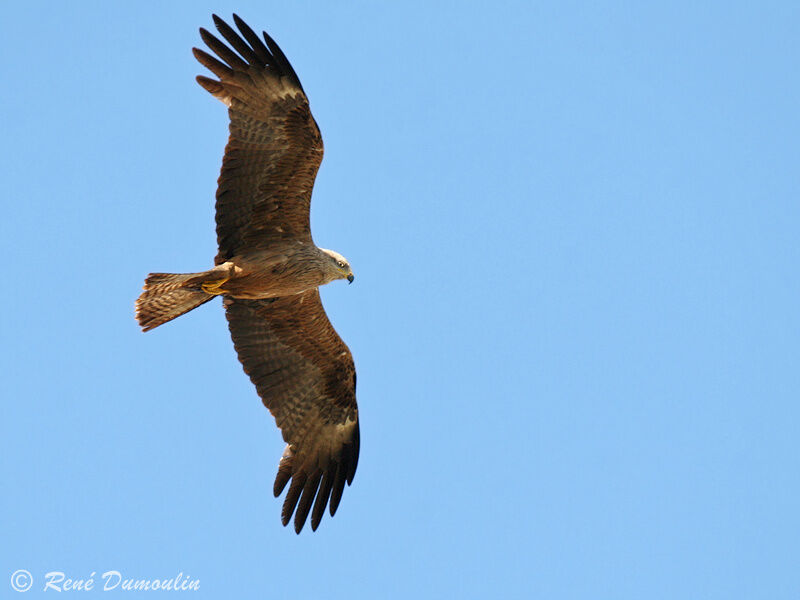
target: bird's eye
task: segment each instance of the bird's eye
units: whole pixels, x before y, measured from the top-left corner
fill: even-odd
[[[345,268],[345,264],[343,262],[339,261],[337,261],[337,264],[339,268]]]

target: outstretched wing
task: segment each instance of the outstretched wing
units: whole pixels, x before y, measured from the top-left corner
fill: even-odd
[[[327,318],[317,288],[294,296],[262,300],[246,300],[224,297],[229,327],[238,356],[264,403],[273,415],[288,445],[279,466],[274,486],[275,496],[279,496],[287,483],[291,481],[282,509],[282,521],[285,526],[295,512],[294,524],[296,532],[300,532],[311,509],[311,527],[316,531],[329,500],[331,516],[336,512],[345,484],[353,481],[359,454],[359,422],[355,396],[356,376],[352,355]]]
[[[230,47],[206,30],[200,29],[201,38],[220,60],[197,48],[192,49],[197,60],[217,76],[218,80],[197,76],[198,83],[229,107],[230,133],[218,182],[216,216],[219,251],[216,260],[217,265],[237,255],[268,246],[276,238],[310,239],[309,210],[313,184],[324,152],[321,135],[310,111],[308,100],[292,67],[276,43],[264,32],[262,41],[244,21],[233,15],[240,34],[214,14],[215,25]]]

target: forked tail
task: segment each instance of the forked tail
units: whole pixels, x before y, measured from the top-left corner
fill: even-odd
[[[143,331],[148,331],[188,312],[212,299],[214,295],[207,293],[201,289],[201,283],[206,273],[179,274],[151,273],[145,281],[144,290],[136,302],[136,317]]]

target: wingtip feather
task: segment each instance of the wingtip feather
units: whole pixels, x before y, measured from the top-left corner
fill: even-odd
[[[287,446],[281,458],[273,487],[274,496],[277,497],[282,493],[286,485],[292,477],[292,462],[293,454],[290,446]]]
[[[306,481],[306,475],[303,473],[297,473],[293,478],[284,502],[281,515],[282,523],[285,527],[289,522],[294,512],[301,493],[303,491]]]
[[[299,533],[302,529],[305,523],[314,500],[317,493],[322,475],[322,471],[318,470],[316,474],[307,480],[303,490],[302,495],[295,511],[295,516],[294,523],[296,532]]]
[[[334,475],[330,470],[326,470],[318,492],[314,505],[311,518],[311,523],[312,531],[316,531],[321,521],[328,503],[334,479]]]
[[[346,479],[346,465],[342,462],[340,462],[337,467],[330,498],[329,511],[331,516],[334,516],[338,508],[343,492]]]

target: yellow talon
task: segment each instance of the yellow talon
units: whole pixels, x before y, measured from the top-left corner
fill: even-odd
[[[229,276],[221,279],[210,281],[205,282],[201,284],[201,289],[205,292],[211,295],[220,295],[228,292],[220,287],[229,280]]]

